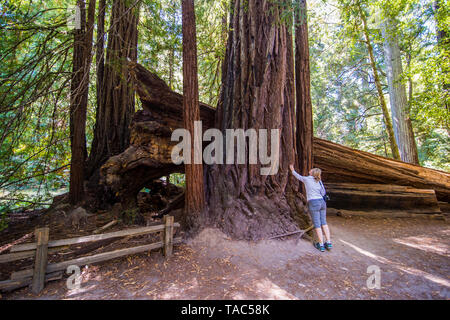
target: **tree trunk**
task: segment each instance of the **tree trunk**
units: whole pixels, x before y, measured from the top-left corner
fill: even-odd
[[[386,18],[382,28],[382,32],[384,40],[385,58],[387,66],[387,75],[390,97],[390,103],[393,121],[393,126],[395,135],[399,148],[401,160],[408,163],[419,164],[418,154],[410,117],[405,85],[401,79],[403,72],[400,50],[395,30],[396,26],[395,22],[390,18]]]
[[[444,2],[441,0],[435,0],[434,5],[433,3],[434,9],[434,13],[436,26],[436,30],[438,43],[439,46],[442,46],[442,48],[446,48],[447,45],[448,47],[449,41],[448,30],[445,29],[444,24],[441,20],[441,18],[443,22],[445,19],[445,10],[443,14],[442,12],[442,17],[440,17],[440,15],[439,11],[442,7],[441,2]]]
[[[84,177],[85,163],[87,155],[86,144],[86,116],[88,99],[89,75],[91,60],[92,41],[96,1],[90,0],[88,12],[88,21],[86,26],[86,21],[85,4],[84,0],[79,0],[77,3],[80,9],[81,15],[81,29],[74,29],[73,69],[71,85],[70,123],[71,149],[71,161],[69,197],[72,204],[77,204],[83,199],[84,193]]]
[[[369,34],[367,24],[367,20],[365,14],[361,8],[359,4],[359,12],[363,25],[363,32],[365,37],[365,41],[368,50],[371,67],[373,71],[374,75],[374,79],[376,86],[383,115],[383,117],[389,139],[392,156],[395,160],[400,160],[400,155],[398,145],[395,136],[390,115],[387,106],[384,96],[378,72]]]
[[[260,170],[264,166],[259,162],[255,164],[249,164],[249,147],[245,151],[245,164],[235,164],[213,165],[208,168],[208,182],[207,195],[210,221],[229,235],[241,239],[259,239],[296,230],[300,227],[309,226],[309,219],[304,213],[304,208],[298,192],[298,183],[289,177],[288,166],[295,160],[294,139],[294,111],[293,60],[291,35],[289,31],[292,26],[281,21],[281,8],[278,4],[254,0],[246,1],[234,0],[231,19],[232,25],[228,40],[226,62],[222,94],[217,111],[216,127],[226,136],[226,129],[256,129],[267,129],[269,137],[272,128],[278,130],[280,137],[280,147],[274,153],[279,163],[274,165],[278,170],[271,175],[263,175]],[[236,151],[225,148],[224,157],[236,155]],[[270,139],[268,150],[277,141]],[[263,137],[258,133],[258,140]]]
[[[448,32],[448,28],[445,27],[445,18],[447,17],[445,9],[442,9],[443,5],[441,4],[442,0],[435,0],[434,5],[434,15],[436,27],[437,41],[438,52],[445,56],[448,56],[448,52],[449,48],[450,40]],[[444,75],[442,83],[444,90],[448,92],[450,88],[450,82],[447,75],[449,69],[441,66],[441,71]],[[445,104],[448,110],[448,103]]]
[[[204,190],[203,167],[202,162],[195,163],[194,155],[196,149],[202,151],[201,143],[202,137],[194,131],[194,121],[200,121],[198,84],[197,65],[197,51],[194,0],[182,0],[182,22],[183,44],[183,116],[184,128],[188,130],[192,141],[191,146],[191,158],[189,163],[185,163],[185,180],[186,184],[185,195],[185,226],[193,231],[198,230],[200,214],[203,210],[205,205]],[[195,146],[198,140],[199,145]]]
[[[310,74],[309,51],[308,35],[307,14],[307,7],[306,0],[299,0],[299,7],[296,12],[295,21],[295,52],[296,102],[297,106],[296,115],[297,119],[296,132],[296,143],[298,158],[298,164],[299,172],[303,175],[307,175],[313,166],[312,156],[313,134],[313,126],[312,107],[310,91]]]
[[[134,86],[129,73],[129,63],[137,61],[137,34],[138,8],[134,3],[131,7],[129,0],[113,0],[111,18],[102,88],[100,103],[96,118],[93,141],[88,166],[88,177],[92,176],[108,158],[124,151],[129,146],[129,126],[135,110],[134,91]]]
[[[96,108],[96,113],[99,113],[100,108],[101,104],[102,94],[102,86],[104,79],[104,59],[105,61],[104,52],[105,26],[105,18],[106,4],[106,0],[100,0],[99,5],[99,12],[97,22],[97,33],[96,56],[96,68],[97,73],[96,86],[97,101]]]

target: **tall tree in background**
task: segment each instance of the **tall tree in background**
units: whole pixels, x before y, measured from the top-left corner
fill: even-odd
[[[202,148],[201,144],[202,136],[195,137],[194,122],[200,120],[199,103],[197,60],[196,30],[195,21],[194,0],[182,0],[182,21],[183,43],[183,114],[184,126],[190,133],[192,139],[191,150],[191,160],[189,164],[185,164],[185,177],[186,181],[185,194],[185,220],[187,225],[191,230],[195,230],[199,222],[199,217],[204,208],[205,203],[204,192],[203,169],[202,163],[195,163],[194,158],[194,152],[197,148],[201,152]],[[200,144],[195,147],[195,143]]]
[[[410,113],[405,84],[402,80],[403,70],[400,49],[396,33],[397,26],[395,22],[391,17],[387,16],[382,25],[382,33],[384,41],[385,58],[387,67],[387,76],[389,88],[390,105],[391,109],[395,137],[398,144],[401,160],[408,163],[419,164],[417,147],[410,117]]]
[[[294,78],[292,41],[290,32],[292,25],[282,20],[283,7],[290,2],[275,3],[271,1],[248,0],[250,1],[233,0],[230,21],[231,21],[223,79],[223,88],[216,115],[216,127],[226,135],[226,129],[257,129],[268,129],[268,154],[274,142],[270,137],[270,129],[278,129],[280,137],[280,146],[272,155],[280,163],[273,163],[274,174],[265,175],[259,170],[268,165],[249,164],[248,155],[256,150],[245,149],[245,164],[229,164],[208,166],[208,184],[207,193],[210,217],[213,223],[232,236],[245,239],[260,239],[268,236],[296,230],[309,224],[302,202],[298,197],[298,184],[289,177],[288,166],[295,161],[294,134],[295,117],[294,112],[294,86],[292,82]],[[225,156],[236,157],[236,151],[225,148]],[[258,139],[266,139],[261,134]]]
[[[385,124],[389,139],[392,155],[394,159],[401,160],[397,141],[395,135],[391,119],[384,95],[378,70],[369,33],[366,14],[362,8],[360,0],[355,0],[355,11],[359,17],[362,24],[362,30],[365,38],[365,42],[369,55],[370,64],[372,69],[375,83],[377,90]]]
[[[108,158],[124,151],[129,146],[129,126],[135,110],[135,91],[133,83],[130,78],[129,67],[129,61],[133,62],[137,61],[137,46],[138,38],[137,25],[139,9],[138,1],[126,0],[113,0],[112,9],[106,57],[101,92],[101,97],[97,112],[92,147],[89,158],[87,177],[92,176]]]
[[[443,0],[435,0],[434,5],[434,13],[436,25],[437,37],[439,45],[443,46],[444,47],[449,45],[450,39],[448,34],[448,30],[446,29],[445,18],[449,19],[448,18],[448,11],[447,11]]]
[[[306,0],[298,0],[296,5],[295,24],[295,60],[296,114],[297,119],[296,132],[296,144],[298,156],[299,171],[303,175],[308,175],[309,170],[312,169],[313,163],[312,155],[313,137],[313,123],[312,108],[310,88],[310,71],[309,50],[308,35],[307,12],[307,7]]]
[[[105,61],[104,52],[105,26],[106,0],[99,0],[99,11],[97,19],[97,31],[96,54],[96,94],[97,100],[96,109],[96,113],[99,113],[100,106],[102,105],[101,101],[102,97],[102,87],[104,76],[104,59]]]
[[[80,22],[80,28],[74,30],[73,67],[71,83],[70,112],[71,161],[70,180],[70,189],[69,194],[71,203],[76,204],[82,200],[84,193],[84,176],[85,164],[87,156],[86,143],[86,116],[88,100],[89,75],[91,60],[92,42],[95,14],[96,0],[90,0],[88,11],[88,19],[86,25],[86,19],[85,4],[84,0],[78,0],[77,5],[80,10],[81,17]]]

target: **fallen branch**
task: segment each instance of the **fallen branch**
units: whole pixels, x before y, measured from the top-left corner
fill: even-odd
[[[16,240],[11,243],[5,245],[1,247],[0,248],[0,253],[7,250],[13,246],[19,244],[23,242],[29,238],[33,235],[33,233],[30,233],[26,234],[22,237]]]
[[[155,215],[152,217],[157,218],[161,218],[165,215],[171,211],[182,207],[184,203],[185,195],[185,193],[183,192],[172,200],[164,209],[160,211]]]
[[[268,238],[268,240],[274,239],[278,238],[292,235],[301,233],[301,236],[309,231],[313,229],[313,226],[311,226],[304,230],[299,230],[297,231],[284,234],[275,236]]]
[[[100,232],[105,230],[113,226],[119,222],[119,220],[114,220],[101,227],[97,229],[93,232],[95,234],[100,233]]]

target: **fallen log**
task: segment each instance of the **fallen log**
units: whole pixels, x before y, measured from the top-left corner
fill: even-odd
[[[413,213],[402,210],[374,210],[362,211],[352,210],[336,209],[336,215],[344,218],[361,217],[373,219],[398,218],[421,218],[441,220],[445,220],[444,215],[440,214],[427,214]]]
[[[391,159],[376,155],[366,152],[353,149],[318,138],[314,138],[313,153],[314,161],[314,165],[323,170],[323,180],[328,183],[343,183],[376,184],[388,184],[408,186],[420,189],[430,189],[435,190],[437,198],[441,201],[450,202],[450,174],[442,171],[427,168]]]
[[[175,166],[171,160],[171,150],[177,143],[170,140],[173,130],[183,128],[182,109],[182,95],[174,92],[159,78],[139,64],[134,64],[132,70],[143,108],[135,114],[131,127],[130,147],[123,153],[109,159],[101,169],[101,182],[111,188],[123,203],[135,201],[136,194],[150,181],[175,172],[183,172],[184,166]],[[389,184],[414,187],[414,188],[435,190],[437,198],[441,201],[450,202],[450,174],[442,171],[422,167],[356,150],[318,138],[314,138],[313,153],[314,165],[322,169],[324,181],[328,183],[341,182],[364,184]],[[200,112],[204,130],[214,126],[215,118],[215,109],[205,104],[200,103]]]
[[[301,237],[306,233],[310,231],[315,227],[313,226],[311,226],[304,230],[300,230],[292,232],[279,235],[273,236],[267,239],[270,240],[275,239],[292,235],[300,234],[300,238]]]
[[[410,213],[441,213],[434,190],[424,189],[417,189],[407,186],[375,184],[334,183],[326,183],[325,187],[331,199],[327,204],[328,207],[339,209],[357,210],[361,211],[368,210],[404,210]]]

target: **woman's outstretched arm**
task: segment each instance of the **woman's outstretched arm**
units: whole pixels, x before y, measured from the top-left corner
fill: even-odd
[[[304,176],[301,175],[297,173],[294,169],[293,165],[290,165],[289,167],[291,171],[294,176],[295,177],[299,180],[303,182],[304,182]]]

